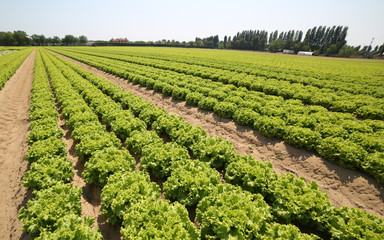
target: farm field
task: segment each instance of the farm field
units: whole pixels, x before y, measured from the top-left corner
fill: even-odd
[[[2,207],[11,209],[1,219],[2,223],[13,221],[12,227],[3,223],[1,234],[4,239],[59,238],[76,231],[82,239],[129,239],[133,237],[175,239],[204,239],[227,238],[258,239],[335,239],[384,238],[384,137],[384,62],[343,59],[315,58],[248,52],[159,48],[117,48],[53,47],[48,49],[28,49],[27,59],[12,78],[7,78],[0,94],[1,120],[1,172],[9,172],[8,183],[2,184],[2,191],[13,193],[5,196]],[[1,57],[8,57],[17,53],[10,53]]]
[[[197,106],[201,109],[212,110],[220,116],[234,120],[239,124],[249,126],[255,129],[265,136],[283,139],[291,145],[309,150],[315,151],[320,155],[346,168],[360,170],[369,174],[376,178],[378,182],[384,183],[384,173],[382,168],[384,145],[383,133],[384,127],[384,100],[380,95],[384,93],[383,82],[384,75],[380,75],[381,68],[379,63],[375,62],[377,69],[371,68],[371,72],[363,68],[360,78],[356,78],[353,84],[347,81],[353,81],[349,75],[342,72],[333,79],[315,79],[316,73],[309,77],[307,72],[302,75],[286,74],[279,75],[272,71],[258,71],[258,65],[251,64],[254,68],[244,69],[248,74],[238,75],[238,71],[230,70],[230,60],[225,60],[210,64],[208,60],[202,59],[202,63],[211,67],[201,67],[200,61],[175,55],[176,62],[170,60],[173,55],[158,57],[149,54],[141,56],[135,55],[129,52],[125,54],[117,54],[109,53],[107,49],[99,48],[95,51],[89,52],[76,49],[64,52],[68,56],[89,64],[100,69],[144,86],[177,100],[185,100],[188,105]],[[281,78],[302,79],[303,84],[292,83],[271,77],[265,75],[274,75]],[[372,76],[372,81],[368,83],[368,76]],[[368,91],[369,85],[373,86],[372,91]],[[314,83],[321,81],[322,87]],[[333,90],[327,86],[332,84]],[[360,94],[355,93],[360,90]]]

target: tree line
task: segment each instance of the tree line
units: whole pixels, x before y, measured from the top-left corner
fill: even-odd
[[[44,46],[48,45],[55,46],[62,46],[85,45],[88,41],[87,37],[83,35],[76,37],[72,35],[65,35],[64,39],[57,36],[51,37],[46,37],[43,35],[34,34],[31,36],[27,35],[27,33],[23,31],[16,31],[12,32],[0,32],[0,46]]]
[[[270,32],[263,30],[247,30],[239,32],[233,36],[225,36],[221,41],[218,35],[214,35],[204,38],[196,37],[194,41],[185,42],[181,42],[173,40],[145,41],[137,41],[126,43],[114,43],[107,41],[96,41],[91,45],[102,46],[156,46],[177,47],[200,48],[229,49],[277,52],[281,52],[285,49],[292,50],[296,53],[300,51],[311,51],[315,55],[327,55],[347,57],[354,56],[374,57],[378,55],[383,56],[384,52],[384,43],[380,46],[350,46],[346,44],[346,39],[348,31],[348,27],[344,26],[334,26],[330,27],[322,26],[316,26],[307,30],[305,34],[300,30],[279,31],[277,30]],[[43,46],[47,45],[56,46],[63,46],[86,45],[88,41],[87,37],[83,35],[78,37],[71,35],[65,35],[64,39],[57,36],[47,38],[43,35],[36,34],[29,36],[23,31],[15,31],[13,32],[0,32],[0,46]]]
[[[346,43],[346,39],[348,27],[340,26],[327,27],[325,26],[319,26],[308,30],[305,35],[302,30],[292,30],[280,32],[276,30],[270,33],[264,30],[248,30],[239,32],[233,37],[224,36],[222,43],[222,48],[231,49],[265,51],[276,52],[282,51],[285,49],[293,50],[294,52],[303,51],[312,51],[318,54],[337,54]]]
[[[234,36],[224,36],[223,41],[216,41],[214,45],[209,40],[214,37],[218,39],[217,35],[202,39],[196,38],[195,42],[191,41],[186,44],[190,47],[206,47],[227,49],[250,50],[259,51],[280,52],[285,49],[292,50],[296,53],[300,51],[310,51],[314,53],[314,55],[334,55],[346,57],[360,55],[367,57],[372,57],[376,55],[382,55],[384,51],[384,45],[374,47],[370,46],[348,46],[346,39],[348,31],[348,27],[344,26],[334,26],[330,27],[322,26],[316,26],[307,30],[305,34],[300,30],[292,30],[279,32],[278,30],[269,33],[264,30],[248,30],[239,32]]]

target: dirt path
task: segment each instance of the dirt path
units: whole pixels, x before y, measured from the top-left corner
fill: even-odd
[[[251,154],[257,159],[264,159],[272,162],[275,170],[279,173],[291,172],[297,176],[302,176],[309,181],[313,180],[317,182],[322,190],[328,193],[329,198],[334,206],[344,206],[357,207],[377,216],[384,218],[384,187],[376,183],[374,179],[367,175],[356,171],[348,170],[321,158],[315,154],[304,150],[295,148],[279,140],[264,137],[254,130],[248,127],[244,127],[237,124],[231,120],[222,118],[211,112],[198,109],[197,107],[191,107],[186,105],[184,101],[176,101],[162,95],[146,88],[135,85],[121,78],[108,74],[90,66],[79,62],[61,55],[63,57],[111,81],[117,85],[123,88],[131,91],[144,99],[152,102],[157,106],[165,108],[170,113],[182,116],[186,121],[194,125],[200,125],[206,130],[209,135],[216,135],[228,140],[232,141],[237,151],[241,154]]]
[[[29,239],[28,235],[20,229],[22,225],[17,218],[18,211],[20,207],[25,205],[28,200],[31,196],[31,192],[21,185],[21,179],[29,164],[24,160],[24,156],[28,148],[27,141],[26,142],[29,125],[28,117],[34,65],[35,61],[36,51],[35,49],[30,56],[28,56],[24,62],[0,92],[0,191],[1,195],[0,200],[0,239]]]

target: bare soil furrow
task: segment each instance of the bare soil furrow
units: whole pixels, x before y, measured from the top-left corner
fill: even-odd
[[[24,160],[24,156],[28,148],[27,139],[29,124],[28,118],[31,92],[36,51],[35,49],[30,56],[26,58],[24,62],[16,72],[12,78],[7,81],[4,87],[0,92],[0,187],[1,196],[0,199],[0,207],[1,211],[0,218],[0,239],[29,239],[29,235],[22,231],[22,223],[17,219],[18,211],[32,196],[31,192],[22,186],[22,177],[28,167],[28,163]]]

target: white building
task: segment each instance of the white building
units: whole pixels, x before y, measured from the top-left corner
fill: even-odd
[[[313,52],[301,51],[300,50],[297,54],[297,55],[312,56],[313,54]]]
[[[284,49],[283,52],[283,54],[294,54],[294,50]]]

